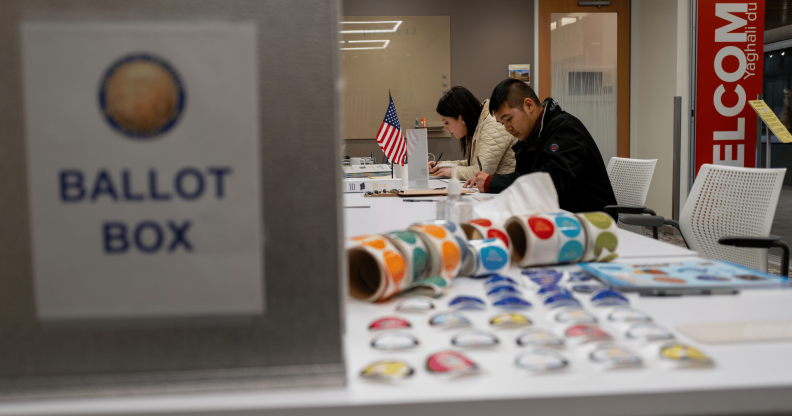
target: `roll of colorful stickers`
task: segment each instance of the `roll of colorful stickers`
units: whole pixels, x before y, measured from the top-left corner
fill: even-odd
[[[429,260],[429,252],[423,240],[411,231],[395,231],[385,235],[401,252],[405,259],[406,265],[406,274],[409,280],[408,285],[416,282],[424,280],[430,277],[431,267]]]
[[[407,278],[406,262],[398,248],[386,238],[380,235],[369,235],[350,239],[355,244],[347,249],[349,269],[350,295],[357,299],[373,302],[385,300],[405,289],[409,284],[411,279]]]
[[[475,273],[478,261],[477,256],[475,252],[475,249],[468,241],[467,246],[468,252],[469,254],[463,263],[460,269],[459,276],[463,276],[470,277]]]
[[[505,227],[513,245],[512,252],[512,262],[522,267],[552,264],[557,263],[559,242],[559,233],[551,215],[525,215],[512,217],[506,222]]]
[[[580,222],[572,213],[561,212],[560,213],[550,214],[558,230],[559,242],[559,249],[557,259],[557,263],[565,263],[578,262],[584,255],[586,244],[586,235]]]
[[[466,223],[460,224],[466,235],[469,240],[477,240],[482,239],[497,238],[503,241],[509,251],[511,250],[511,241],[502,224],[497,224],[488,219],[474,219]]]
[[[475,257],[476,263],[476,267],[474,271],[471,275],[473,277],[484,277],[504,271],[510,266],[510,259],[509,250],[502,240],[494,238],[483,240],[474,240],[469,242],[469,246],[473,249],[471,254]]]
[[[442,285],[439,290],[444,290],[450,286],[451,280],[457,276],[462,264],[461,252],[456,238],[447,228],[437,225],[414,225],[410,227],[410,230],[418,231],[418,235],[423,238],[426,245],[430,252],[430,256],[433,276],[442,278],[444,282],[436,282],[438,287]]]
[[[464,263],[468,256],[467,245],[468,239],[465,232],[458,223],[448,220],[432,220],[414,224],[412,225],[437,225],[445,228],[452,233],[460,248],[462,264]]]
[[[575,214],[582,224],[586,234],[586,248],[585,253],[581,261],[586,262],[598,261],[603,262],[614,260],[618,257],[617,251],[618,243],[618,228],[610,215],[602,212],[591,212],[589,213]]]

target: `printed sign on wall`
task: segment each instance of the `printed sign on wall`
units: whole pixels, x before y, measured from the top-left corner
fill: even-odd
[[[255,25],[223,23],[30,23],[21,24],[27,150],[36,312],[44,320],[177,317],[262,314],[264,310],[261,190],[259,180],[258,72]]]
[[[764,0],[750,2],[727,0],[698,0],[696,100],[695,165],[696,174],[703,163],[744,167],[754,167],[756,143],[756,115],[748,103],[762,93],[763,59]]]

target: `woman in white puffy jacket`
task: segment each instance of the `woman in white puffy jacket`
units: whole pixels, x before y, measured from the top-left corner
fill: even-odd
[[[511,147],[516,139],[506,131],[504,127],[489,114],[488,99],[481,104],[469,90],[460,86],[454,86],[439,100],[436,110],[440,115],[445,128],[455,137],[459,139],[464,160],[448,161],[442,161],[435,167],[435,162],[429,162],[429,171],[437,176],[450,176],[450,166],[457,165],[458,179],[465,180],[473,177],[480,169],[488,174],[504,174],[514,172],[516,163],[514,153]],[[478,159],[482,162],[479,170]]]

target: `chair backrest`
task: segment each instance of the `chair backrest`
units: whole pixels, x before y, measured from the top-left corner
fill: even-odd
[[[731,261],[762,271],[767,271],[767,250],[759,249],[737,248],[718,244],[718,238],[725,236],[769,236],[786,169],[759,169],[703,164],[680,215],[680,228],[685,239],[692,250],[697,251],[701,257]]]
[[[648,160],[612,157],[607,167],[607,170],[616,198],[618,205],[642,206],[644,205],[657,160],[653,159]],[[629,230],[640,234],[644,234],[644,227],[628,225],[618,222],[618,226],[623,229]]]

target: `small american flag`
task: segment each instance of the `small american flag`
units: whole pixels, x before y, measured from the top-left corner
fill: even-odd
[[[378,132],[376,138],[379,145],[387,157],[394,163],[404,166],[404,161],[406,154],[406,144],[401,132],[400,125],[396,112],[394,103],[392,97],[390,97],[390,103],[384,119]]]

